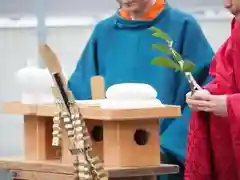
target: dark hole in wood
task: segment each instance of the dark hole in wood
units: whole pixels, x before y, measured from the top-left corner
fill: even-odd
[[[134,139],[136,143],[136,144],[141,145],[146,145],[148,141],[149,135],[149,133],[145,130],[141,129],[137,129],[134,135]]]
[[[91,136],[92,138],[95,142],[99,142],[103,141],[103,127],[99,125],[98,126],[94,126],[91,132]]]

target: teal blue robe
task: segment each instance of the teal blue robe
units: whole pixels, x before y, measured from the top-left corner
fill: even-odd
[[[153,33],[148,29],[153,26],[161,29],[165,32],[172,38],[174,42],[173,47],[180,53],[184,59],[188,59],[194,62],[197,66],[194,76],[201,85],[208,81],[208,69],[214,53],[197,22],[193,17],[167,5],[164,11],[158,15],[155,19],[146,21],[134,20],[134,21],[121,18],[118,13],[109,18],[102,21],[97,24],[78,62],[75,70],[69,80],[69,87],[72,91],[76,99],[91,99],[90,84],[90,77],[97,75],[101,75],[105,78],[106,88],[118,83],[134,82],[139,83],[146,83],[151,85],[158,93],[158,97],[163,103],[167,104],[180,105],[182,109],[183,116],[181,118],[161,120],[161,128],[160,132],[161,136],[161,150],[165,157],[166,163],[175,163],[180,165],[185,161],[186,144],[190,111],[185,102],[185,94],[190,90],[184,75],[172,69],[157,66],[150,63],[153,58],[159,56],[167,56],[151,48],[151,44],[161,44],[163,41],[151,35]],[[181,174],[177,175],[179,180],[183,179]]]

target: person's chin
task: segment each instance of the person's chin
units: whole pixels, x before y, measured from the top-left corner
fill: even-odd
[[[238,10],[235,8],[232,8],[228,9],[231,14],[235,16],[236,19],[239,19],[240,14],[240,10]]]
[[[138,7],[132,6],[130,7],[123,7],[122,9],[127,12],[130,13],[134,12],[138,10]]]
[[[236,20],[239,22],[240,22],[240,8],[238,9],[236,9],[233,14],[234,15]]]
[[[233,12],[230,11],[235,18],[239,23],[240,20],[240,12],[232,11]]]
[[[240,22],[240,13],[239,13],[235,15],[235,19],[239,22]]]

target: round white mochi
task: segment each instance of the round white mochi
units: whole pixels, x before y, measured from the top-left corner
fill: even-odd
[[[100,107],[104,109],[133,109],[148,108],[159,107],[163,106],[161,102],[157,98],[157,93],[155,89],[149,85],[148,84],[138,83],[123,83],[121,84],[117,84],[112,86],[107,89],[106,94],[106,98],[105,100],[101,102]]]
[[[117,84],[112,86],[107,89],[106,94],[106,98],[109,100],[148,100],[155,99],[157,98],[157,94],[156,90],[149,85],[148,84],[138,83],[123,83],[121,84]]]

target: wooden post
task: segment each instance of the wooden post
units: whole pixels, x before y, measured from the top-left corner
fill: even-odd
[[[52,117],[48,117],[32,115],[25,115],[24,118],[24,135],[25,147],[24,145],[25,151],[25,158],[28,160],[47,160],[56,159],[60,158],[60,149],[57,147],[53,147],[51,142],[52,138]]]
[[[24,133],[25,147],[25,158],[28,160],[45,160],[46,158],[46,150],[45,152],[46,147],[45,138],[46,140],[45,131],[46,130],[45,123],[45,119],[42,118],[42,117],[31,115],[25,115],[24,118]]]
[[[91,87],[91,93],[92,99],[104,99],[105,97],[105,85],[104,78],[101,76],[93,76],[91,79],[91,83],[90,81]]]

